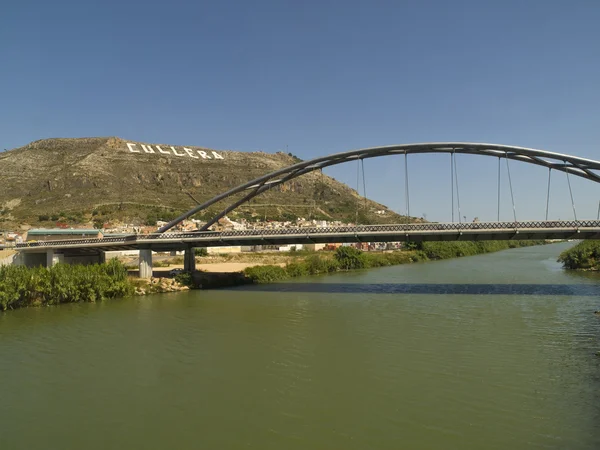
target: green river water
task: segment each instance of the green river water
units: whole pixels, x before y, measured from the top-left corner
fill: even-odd
[[[600,356],[600,318],[592,313],[600,307],[600,278],[564,272],[554,260],[568,244],[556,244],[446,261],[392,267],[303,280],[285,284],[148,296],[102,303],[26,309],[0,314],[0,449],[359,449],[600,449]]]

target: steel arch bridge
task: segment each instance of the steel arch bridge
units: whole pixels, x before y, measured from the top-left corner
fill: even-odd
[[[237,194],[247,192],[242,198],[233,202],[205,224],[200,231],[205,231],[222,217],[239,206],[270,189],[302,175],[328,167],[353,161],[360,161],[370,158],[397,155],[422,154],[430,153],[479,155],[522,162],[560,171],[596,182],[600,182],[600,162],[575,156],[535,149],[505,145],[481,143],[449,142],[438,142],[434,143],[425,143],[405,144],[367,148],[338,153],[301,162],[267,174],[231,189],[191,209],[159,229],[158,233],[164,233],[191,216],[221,201],[232,197]]]

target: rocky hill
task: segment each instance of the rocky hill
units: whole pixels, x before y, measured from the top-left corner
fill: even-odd
[[[51,226],[57,223],[99,225],[112,221],[151,225],[158,219],[168,220],[219,193],[262,175],[298,162],[297,157],[282,153],[216,151],[200,147],[149,144],[109,137],[105,138],[49,139],[33,142],[20,148],[0,153],[0,230],[23,224]],[[356,191],[322,173],[311,173],[273,189],[233,212],[228,216],[279,220],[300,217],[331,220],[355,221],[358,202],[360,223],[398,222],[402,219],[383,205],[358,198]],[[218,211],[218,205],[196,218],[204,218]],[[385,215],[376,212],[386,210]]]

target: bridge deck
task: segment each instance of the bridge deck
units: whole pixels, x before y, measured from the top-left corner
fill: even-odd
[[[248,230],[217,232],[203,232],[169,233],[150,235],[134,235],[94,239],[80,239],[53,241],[28,242],[15,245],[15,249],[26,252],[42,252],[48,249],[68,251],[91,252],[136,249],[151,249],[157,251],[169,251],[195,247],[253,245],[273,245],[344,242],[451,241],[515,240],[548,239],[600,239],[600,221],[590,220],[588,221],[541,221],[517,222],[440,223],[349,226],[322,228],[293,228]]]

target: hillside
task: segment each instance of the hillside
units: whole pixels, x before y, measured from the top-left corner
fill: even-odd
[[[99,225],[113,221],[141,224],[152,224],[158,219],[167,220],[224,191],[261,175],[290,165],[298,161],[294,156],[282,153],[216,151],[200,147],[147,144],[110,137],[105,138],[47,139],[34,142],[20,148],[0,153],[0,229],[6,229],[21,224],[51,226],[56,223]],[[390,211],[383,215],[375,213],[388,208],[375,202],[357,199],[356,191],[326,175],[311,173],[269,191],[229,215],[233,218],[239,217],[281,220],[299,217],[332,220],[355,221],[357,200],[358,201],[360,223],[399,222],[402,218]],[[218,211],[214,208],[196,218],[202,218]]]

